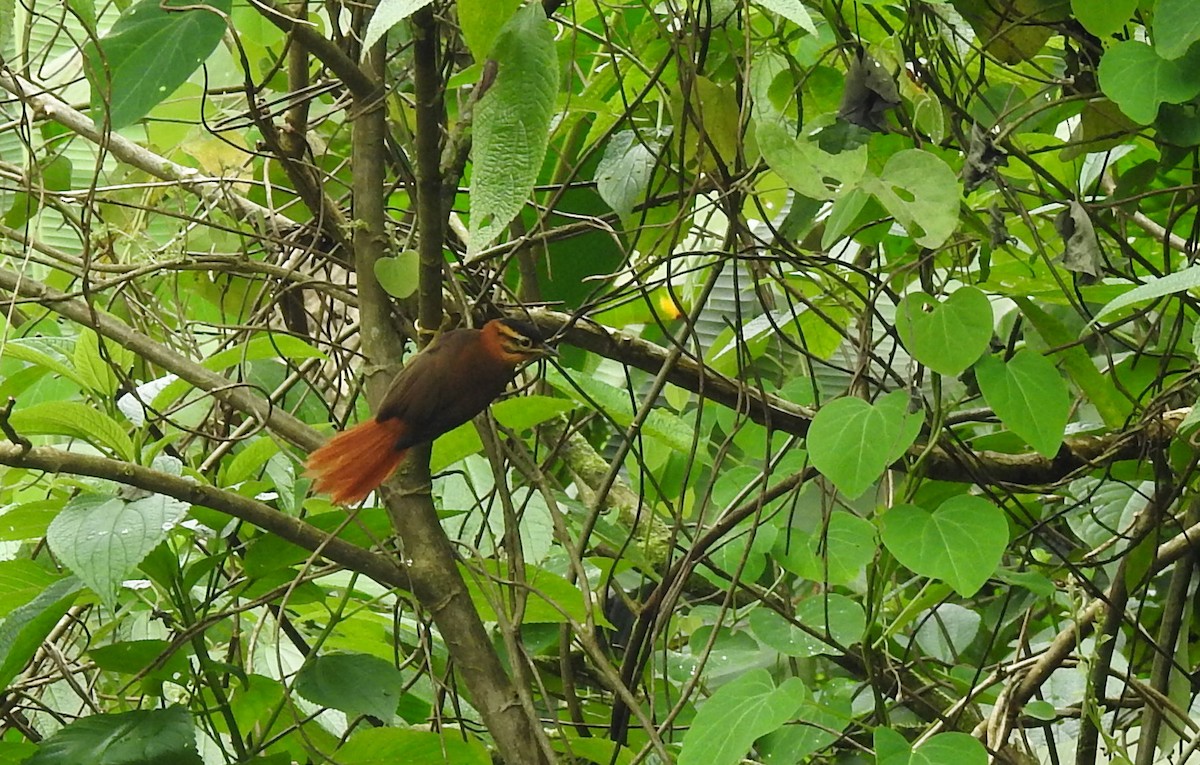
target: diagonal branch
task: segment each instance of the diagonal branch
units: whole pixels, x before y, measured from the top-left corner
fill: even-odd
[[[92,309],[84,300],[70,297],[40,282],[8,269],[0,269],[0,290],[21,298],[29,299],[62,316],[88,328],[132,351],[144,360],[178,376],[222,402],[256,419],[272,431],[302,450],[312,450],[322,442],[322,436],[313,428],[284,410],[273,407],[269,401],[245,387],[182,356],[110,315]]]
[[[372,552],[333,536],[322,530],[297,518],[282,513],[261,502],[221,489],[131,463],[47,447],[24,448],[17,444],[0,442],[0,464],[20,468],[101,478],[168,496],[193,504],[207,507],[243,521],[371,578],[378,583],[407,590],[410,586],[404,566],[395,557]]]
[[[981,485],[1042,486],[1056,483],[1078,471],[1094,469],[1119,461],[1135,458],[1169,442],[1190,409],[1172,410],[1122,431],[1105,434],[1067,437],[1057,455],[1050,459],[1035,453],[1014,454],[937,446],[930,449],[920,442],[910,450],[910,457],[918,458],[925,475],[939,480],[976,483]],[[804,437],[816,412],[736,380],[719,375],[686,354],[678,359],[666,378],[670,383],[722,405],[747,414],[753,421],[772,429]],[[545,309],[530,309],[529,316],[548,334],[560,335],[565,341],[601,356],[657,375],[671,355],[669,350],[641,338],[566,314]],[[904,463],[896,463],[895,469],[905,469]]]

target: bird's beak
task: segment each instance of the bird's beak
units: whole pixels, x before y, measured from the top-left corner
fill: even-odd
[[[547,358],[548,357],[558,357],[559,355],[558,351],[554,348],[548,345],[542,344],[535,349],[539,357]]]

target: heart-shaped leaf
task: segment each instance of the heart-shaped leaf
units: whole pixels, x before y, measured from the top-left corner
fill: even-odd
[[[1031,349],[1021,349],[1006,363],[995,357],[985,357],[976,365],[977,380],[984,399],[1006,426],[1026,441],[1039,453],[1048,458],[1054,457],[1061,445],[1070,412],[1070,399],[1066,383],[1052,362]]]
[[[973,287],[967,286],[954,291],[944,302],[938,303],[926,293],[914,293],[905,297],[897,307],[896,326],[904,345],[918,361],[942,375],[957,376],[973,364],[986,350],[993,333],[993,317],[991,305],[984,293]]]
[[[804,684],[796,677],[785,679],[777,688],[767,669],[752,669],[718,689],[698,711],[688,732],[684,736],[678,765],[735,765],[740,762],[758,738],[780,728],[793,717],[806,698]]]
[[[861,399],[849,397],[835,400],[822,407],[814,418],[807,439],[810,457],[814,466],[851,499],[862,495],[883,473],[888,466],[900,458],[916,439],[923,420],[921,413],[910,413],[908,409],[909,395],[904,391],[895,391],[882,397],[873,405]]]
[[[901,564],[916,573],[943,581],[965,598],[974,595],[995,571],[999,564],[1009,538],[1008,524],[1002,511],[987,500],[971,495],[958,495],[947,500],[933,513],[912,505],[897,505],[882,515],[882,539],[886,547]]]
[[[415,250],[405,250],[394,257],[386,257],[378,259],[374,265],[375,276],[379,283],[388,294],[401,299],[407,298],[415,292],[419,279],[419,256]]]

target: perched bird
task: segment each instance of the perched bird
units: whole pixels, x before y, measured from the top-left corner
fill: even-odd
[[[523,364],[555,353],[532,324],[514,319],[505,318],[488,321],[481,329],[456,329],[440,335],[430,345],[412,358],[394,378],[374,417],[334,436],[307,458],[305,475],[314,478],[316,491],[329,494],[334,503],[349,505],[360,502],[392,474],[411,446],[430,441],[475,417],[504,392]]]

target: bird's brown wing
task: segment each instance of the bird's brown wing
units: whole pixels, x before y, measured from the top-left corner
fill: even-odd
[[[406,448],[414,444],[430,441],[467,421],[485,409],[490,402],[501,394],[513,376],[510,369],[488,358],[483,354],[477,330],[454,330],[441,336],[427,348],[409,361],[393,381],[378,411],[377,418],[381,420],[396,418],[406,423],[405,438],[396,448]]]

